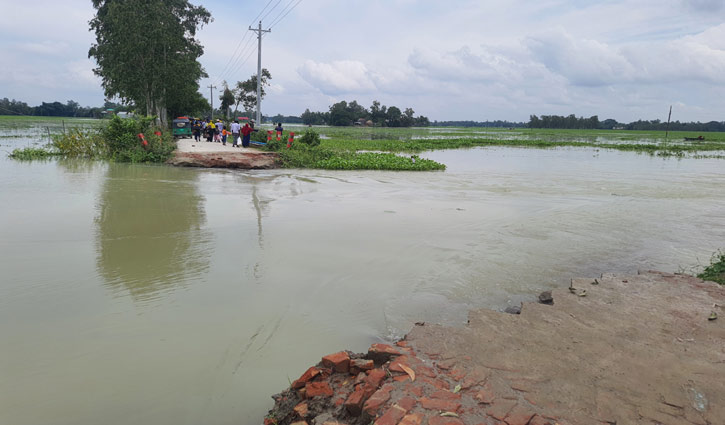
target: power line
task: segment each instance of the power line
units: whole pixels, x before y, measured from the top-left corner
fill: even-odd
[[[293,10],[303,1],[301,0],[297,0],[295,4],[285,13],[279,17],[281,15],[277,15],[279,16],[273,20],[272,24],[270,24],[270,29],[280,22],[281,21]],[[292,0],[288,5],[288,6],[293,3],[294,3],[294,0]],[[281,13],[284,12],[284,8]]]
[[[241,45],[250,33],[246,32],[237,45],[234,52],[230,57],[227,63],[219,74],[219,75],[223,75],[227,70],[232,60],[234,60]],[[251,20],[250,25],[255,22],[274,0],[269,0],[262,10],[258,14],[255,18]],[[218,77],[213,83],[216,84],[223,79]],[[242,57],[242,54],[238,55]]]
[[[278,0],[276,4],[259,20],[262,21],[280,4],[282,0]]]

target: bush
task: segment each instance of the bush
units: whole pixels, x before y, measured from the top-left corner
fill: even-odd
[[[319,134],[311,130],[307,130],[304,134],[299,140],[299,142],[314,147],[319,146],[321,142]]]
[[[92,158],[101,157],[106,157],[108,153],[108,147],[97,130],[72,129],[63,134],[57,134],[52,136],[52,145],[59,154],[68,157]]]
[[[702,273],[698,274],[697,277],[704,280],[713,281],[722,285],[725,285],[725,252],[719,251],[712,255],[710,265],[705,268]]]

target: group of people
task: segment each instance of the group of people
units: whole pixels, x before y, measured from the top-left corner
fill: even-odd
[[[194,119],[192,123],[192,131],[195,141],[200,142],[202,137],[205,137],[207,142],[218,142],[226,146],[228,136],[232,136],[232,146],[237,147],[241,146],[245,148],[249,147],[251,139],[251,133],[258,131],[254,126],[254,121],[252,120],[242,126],[238,120],[234,120],[228,127],[225,123],[218,119],[216,121],[204,119],[205,120]]]

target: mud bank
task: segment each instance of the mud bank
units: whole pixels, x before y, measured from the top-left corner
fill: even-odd
[[[725,424],[725,288],[685,275],[645,272],[630,276],[604,275],[596,279],[573,279],[571,287],[552,291],[553,304],[525,303],[519,315],[486,310],[470,312],[468,327],[457,328],[420,324],[395,345],[373,344],[365,355],[345,351],[325,356],[319,364],[308,369],[285,391],[274,396],[275,406],[264,420],[264,424],[351,425],[417,425],[506,424],[511,425],[582,424]]]
[[[218,168],[247,169],[268,169],[277,168],[281,165],[277,154],[272,152],[207,152],[203,153],[185,152],[176,152],[172,158],[166,163],[176,166],[195,167]]]

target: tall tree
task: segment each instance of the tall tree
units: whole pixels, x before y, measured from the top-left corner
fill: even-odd
[[[235,102],[235,96],[233,92],[229,88],[225,80],[222,85],[225,88],[219,98],[221,103],[220,108],[224,113],[228,119],[230,115],[230,108]]]
[[[133,102],[148,115],[156,115],[163,126],[167,123],[167,107],[172,106],[180,111],[186,102],[197,102],[198,80],[206,74],[197,59],[203,54],[203,48],[195,37],[197,29],[211,21],[211,14],[202,6],[195,6],[186,0],[92,0],[97,15],[90,21],[90,29],[95,32],[96,41],[89,50],[89,56],[95,59],[98,66],[93,72],[101,78],[106,97],[111,98],[117,97],[126,102]]]
[[[235,110],[238,109],[238,106],[241,102],[245,112],[250,112],[255,110],[257,99],[256,101],[257,89],[257,75],[253,74],[247,81],[238,81],[234,90],[236,103],[235,104]],[[270,72],[265,68],[263,68],[261,74],[261,95],[262,100],[266,94],[264,87],[269,85],[269,81],[272,77]]]

